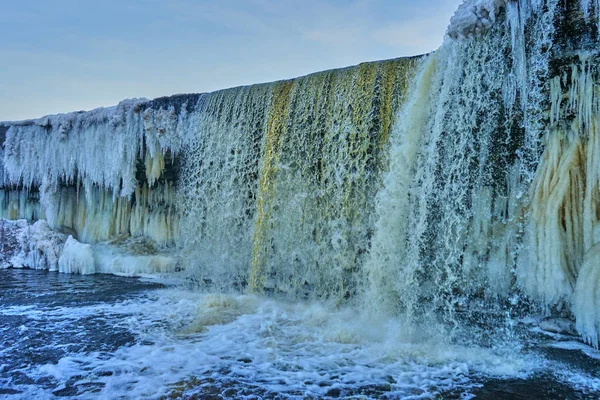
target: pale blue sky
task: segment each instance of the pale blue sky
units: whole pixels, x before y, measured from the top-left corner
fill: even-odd
[[[151,98],[178,93],[205,92],[229,87],[294,77],[321,70],[351,65],[366,61],[420,54],[434,50],[441,44],[449,19],[462,0],[174,0],[170,1],[148,0],[129,1],[125,0],[0,0],[0,121],[39,117],[46,114],[86,109],[116,104],[120,99],[135,97]]]

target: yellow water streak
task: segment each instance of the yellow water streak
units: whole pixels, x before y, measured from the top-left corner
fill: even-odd
[[[361,276],[364,259],[369,249],[373,225],[374,198],[381,185],[381,172],[386,169],[389,137],[398,107],[403,100],[408,82],[414,74],[417,64],[415,59],[396,59],[319,73],[274,85],[268,113],[268,120],[263,139],[249,283],[250,291],[260,291],[267,287],[291,294],[302,292],[344,298],[356,291]]]
[[[268,251],[268,244],[265,239],[272,208],[275,191],[275,183],[282,144],[285,136],[288,113],[290,102],[290,95],[294,82],[290,80],[278,83],[273,90],[273,96],[268,119],[260,172],[259,193],[257,202],[256,221],[253,239],[253,250],[249,282],[249,289],[254,292],[260,292],[263,287],[263,272],[266,255]]]

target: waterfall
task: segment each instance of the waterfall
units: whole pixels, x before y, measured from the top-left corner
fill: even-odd
[[[194,114],[195,123],[184,150],[183,170],[196,172],[184,176],[180,185],[179,207],[182,211],[182,242],[193,260],[188,269],[197,279],[224,286],[234,283],[258,292],[276,292],[304,296],[347,297],[354,294],[362,277],[361,267],[368,250],[373,228],[374,196],[381,185],[380,176],[388,164],[386,149],[393,117],[404,97],[407,85],[419,60],[413,59],[397,59],[315,74],[293,80],[240,88],[203,95]]]
[[[388,309],[413,315],[443,314],[445,320],[458,324],[455,313],[482,307],[489,312],[498,302],[497,297],[507,298],[514,293],[515,270],[527,262],[518,260],[524,222],[528,217],[527,187],[535,174],[546,117],[542,111],[546,102],[549,52],[542,49],[542,42],[552,39],[554,2],[548,2],[546,13],[535,14],[533,5],[506,3],[504,24],[491,25],[483,35],[480,23],[474,31],[464,24],[466,18],[459,15],[464,10],[470,14],[467,1],[453,19],[459,26],[450,25],[449,36],[468,38],[447,41],[423,66],[415,81],[411,96],[397,122],[391,142],[392,164],[384,179],[385,186],[378,196],[377,209],[379,220],[368,265],[371,286],[367,291],[374,304],[386,304]],[[540,40],[530,41],[524,35],[524,23]],[[474,305],[482,298],[491,299],[478,306]]]
[[[158,258],[164,253],[177,258],[178,269],[199,286],[298,298],[328,298],[339,304],[351,302],[375,313],[401,315],[412,321],[442,322],[451,332],[475,319],[487,324],[532,311],[575,318],[582,338],[597,347],[600,328],[600,230],[598,101],[598,2],[543,0],[468,0],[456,11],[442,48],[426,56],[368,63],[279,82],[234,88],[211,93],[125,101],[114,107],[0,125],[4,139],[0,172],[0,218],[46,220],[49,227],[63,234],[50,248],[63,248],[62,257],[38,244],[23,254],[24,266],[40,262],[49,268],[85,272],[124,272],[132,254],[119,253],[119,261],[109,261],[107,246],[114,245],[145,258],[143,266],[128,271],[171,270],[172,261]],[[40,261],[41,254],[52,254],[51,261]]]

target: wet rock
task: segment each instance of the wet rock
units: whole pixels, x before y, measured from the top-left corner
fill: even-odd
[[[331,388],[330,391],[329,389],[325,395],[325,396],[330,397],[336,398],[341,396],[341,389],[337,388]]]

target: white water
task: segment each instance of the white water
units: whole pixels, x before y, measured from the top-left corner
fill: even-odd
[[[70,385],[83,387],[91,383],[103,383],[102,391],[77,398],[117,397],[138,398],[160,398],[179,388],[185,388],[188,394],[199,392],[207,387],[233,387],[231,397],[241,398],[244,389],[255,387],[299,398],[306,395],[323,396],[334,387],[346,390],[381,385],[387,396],[409,398],[430,398],[440,391],[459,389],[468,393],[472,377],[480,373],[492,377],[526,377],[544,367],[543,361],[533,356],[518,355],[512,348],[485,349],[468,346],[450,345],[424,331],[407,334],[402,321],[394,319],[378,320],[349,309],[340,311],[323,304],[291,304],[250,296],[205,295],[179,290],[161,290],[150,294],[147,298],[129,300],[121,303],[73,308],[57,308],[41,316],[29,308],[13,307],[1,311],[1,315],[24,315],[33,320],[41,320],[57,329],[91,315],[101,315],[109,322],[114,321],[137,336],[136,344],[119,348],[113,353],[75,353],[62,358],[58,363],[29,368],[22,371],[32,378],[53,377],[58,383],[54,390],[59,390],[68,380]],[[25,387],[24,396],[47,396],[51,393]]]
[[[482,307],[491,313],[506,299],[512,302],[519,301],[514,289],[516,269],[521,269],[531,276],[520,275],[520,284],[553,292],[557,279],[549,277],[547,282],[537,285],[535,268],[541,263],[528,258],[533,245],[522,241],[522,223],[529,219],[527,187],[535,175],[540,145],[539,140],[544,128],[543,104],[547,89],[540,78],[547,75],[550,53],[542,50],[544,42],[553,40],[552,12],[557,5],[548,1],[549,13],[536,15],[539,5],[524,2],[473,4],[466,2],[457,13],[457,26],[451,25],[449,31],[468,29],[463,23],[470,7],[504,7],[507,20],[489,28],[489,32],[460,41],[448,41],[423,64],[391,138],[391,164],[378,197],[376,209],[379,219],[368,264],[370,283],[369,295],[377,306],[382,304],[420,318],[440,313],[455,326],[462,324],[454,314]],[[536,41],[526,43],[523,31],[525,23],[540,38]],[[512,64],[506,61],[506,54],[512,55]],[[480,304],[481,296],[488,299]]]

